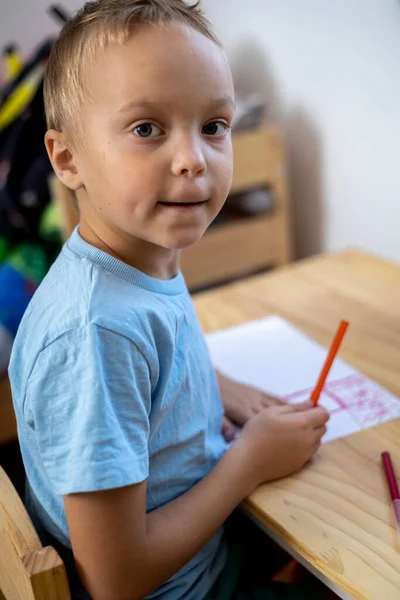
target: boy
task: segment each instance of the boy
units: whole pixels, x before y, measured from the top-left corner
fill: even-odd
[[[230,187],[232,171],[230,128],[234,109],[233,85],[227,59],[198,5],[189,8],[182,0],[100,0],[89,3],[63,30],[50,58],[45,86],[45,101],[48,126],[45,142],[54,170],[61,181],[77,194],[81,224],[68,241],[27,310],[15,342],[10,371],[22,452],[27,472],[29,509],[43,536],[56,545],[67,564],[70,548],[87,593],[95,600],[135,600],[146,597],[164,600],[219,598],[301,598],[300,592],[269,585],[259,592],[242,591],[237,551],[225,541],[222,525],[231,513],[258,484],[299,470],[318,448],[328,416],[322,408],[275,406],[265,409],[265,399],[250,392],[247,407],[238,408],[232,395],[222,393],[226,416],[245,425],[238,439],[228,448],[221,434],[223,411],[215,375],[179,266],[179,250],[199,240],[224,203]],[[78,587],[74,597],[89,597]],[[70,569],[71,585],[77,583]]]

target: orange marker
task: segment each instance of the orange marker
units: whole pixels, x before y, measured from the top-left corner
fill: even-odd
[[[334,339],[329,350],[328,354],[317,383],[311,395],[311,399],[315,406],[316,406],[333,362],[336,356],[343,338],[347,329],[350,324],[346,321],[342,320],[339,326]]]

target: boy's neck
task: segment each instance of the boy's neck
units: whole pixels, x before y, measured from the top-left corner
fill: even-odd
[[[179,267],[180,251],[166,249],[136,238],[132,239],[125,239],[101,224],[91,225],[81,216],[79,227],[79,234],[86,242],[119,260],[135,268],[149,276],[159,279],[166,280],[173,278],[177,274]]]

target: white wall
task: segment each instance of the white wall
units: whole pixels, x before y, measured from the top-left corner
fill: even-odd
[[[243,89],[255,89],[266,93],[271,117],[281,119],[285,126],[289,155],[289,172],[294,209],[296,244],[300,256],[323,250],[336,250],[348,245],[355,245],[400,261],[400,95],[400,0],[204,0],[207,10],[227,48],[238,86]],[[47,33],[58,31],[56,26],[45,13],[49,0],[0,0],[0,44],[14,40],[20,42],[25,50],[29,50]],[[80,0],[64,0],[63,5],[73,11],[81,4]]]
[[[0,49],[6,44],[12,42],[17,42],[25,53],[30,51],[39,43],[43,40],[44,36],[49,35],[57,34],[60,28],[55,20],[46,13],[47,9],[49,5],[59,3],[52,0],[0,0]],[[72,12],[79,8],[84,2],[80,0],[60,0],[59,4]]]
[[[337,250],[349,245],[355,245],[400,261],[400,1],[394,0],[206,0],[207,9],[226,46],[239,88],[264,90],[269,100],[271,116],[283,119],[287,135],[291,184],[295,215],[295,229],[298,252],[301,256],[320,250]]]

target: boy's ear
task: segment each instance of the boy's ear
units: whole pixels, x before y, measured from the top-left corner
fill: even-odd
[[[74,160],[74,158],[66,142],[65,135],[61,132],[51,129],[45,133],[45,144],[47,152],[53,168],[56,174],[62,183],[72,190],[76,191],[83,186],[83,183]]]

